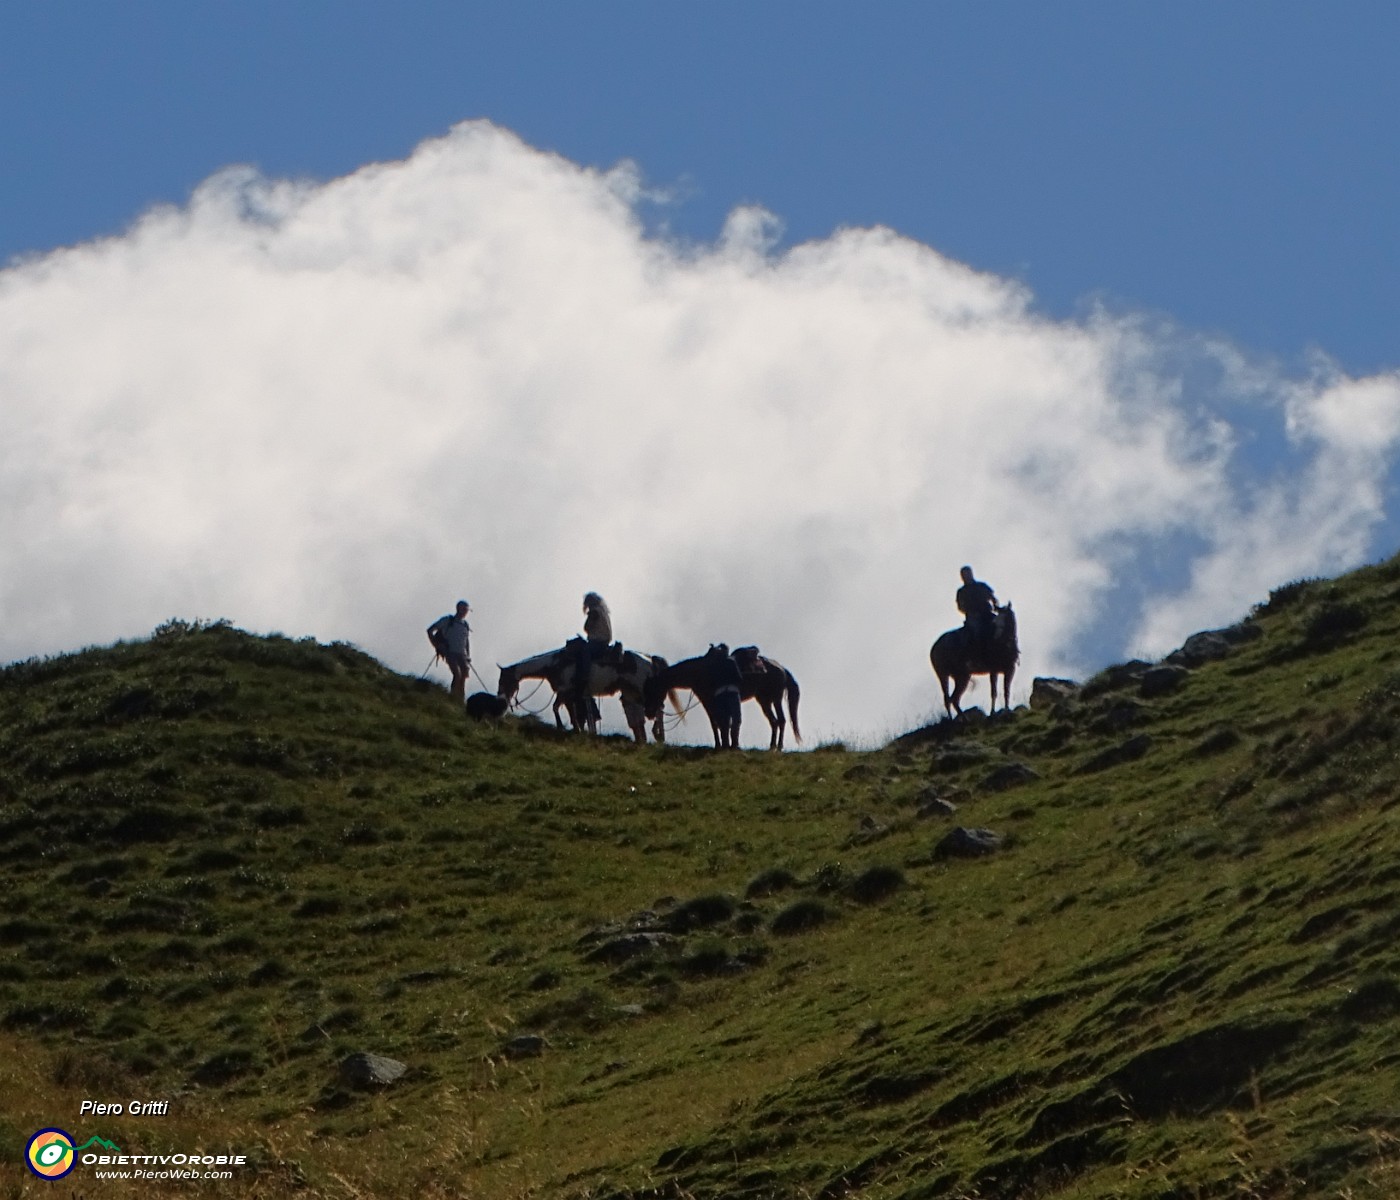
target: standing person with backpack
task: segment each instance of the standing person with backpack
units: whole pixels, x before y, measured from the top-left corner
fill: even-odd
[[[447,665],[452,675],[451,694],[458,701],[463,700],[471,668],[470,655],[470,627],[467,621],[467,613],[471,610],[467,601],[461,599],[456,606],[455,614],[444,615],[427,628],[427,636],[437,654]]]

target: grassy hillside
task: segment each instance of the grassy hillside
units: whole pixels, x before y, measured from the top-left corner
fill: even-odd
[[[0,671],[0,1196],[839,1197],[1352,1197],[1400,1195],[1400,847],[1395,733],[1400,727],[1400,561],[1335,580],[1291,584],[1176,672],[1124,664],[1056,702],[989,721],[975,712],[868,753],[728,754],[559,737],[533,723],[469,724],[439,688],[394,675],[357,650],[173,622],[151,639]],[[56,1186],[21,1165],[29,1134],[49,1125],[141,1153],[246,1153],[252,1161],[230,1181],[158,1185],[97,1180],[82,1166]],[[361,1051],[407,1064],[393,1084],[357,1086],[340,1066]],[[166,1117],[79,1116],[83,1101],[171,1100]],[[947,852],[955,828],[988,830],[1000,845],[980,858]]]

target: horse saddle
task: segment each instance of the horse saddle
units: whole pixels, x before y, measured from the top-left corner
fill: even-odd
[[[747,646],[734,649],[732,656],[743,673],[762,673],[763,669],[760,652],[758,646]]]

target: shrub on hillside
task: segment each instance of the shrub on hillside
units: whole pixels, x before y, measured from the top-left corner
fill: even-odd
[[[1271,591],[1268,598],[1264,603],[1256,605],[1253,610],[1254,615],[1273,614],[1293,606],[1311,592],[1319,581],[1315,579],[1298,579],[1285,584]]]
[[[1365,627],[1369,616],[1361,606],[1348,602],[1330,602],[1321,606],[1308,621],[1304,631],[1304,646],[1313,649],[1331,645],[1348,635],[1359,631]]]
[[[906,878],[899,869],[891,866],[877,864],[864,871],[852,881],[849,887],[849,893],[854,900],[865,904],[874,903],[886,898],[904,886]]]
[[[797,885],[798,879],[791,871],[781,867],[772,867],[762,871],[749,882],[745,890],[746,898],[764,897],[789,889]]]
[[[812,930],[830,921],[834,915],[831,909],[820,901],[808,898],[797,901],[773,917],[770,928],[775,935],[785,936]]]
[[[729,921],[736,911],[736,905],[732,898],[723,894],[711,894],[689,900],[679,905],[666,917],[665,924],[670,933],[683,933],[693,929],[707,927]]]

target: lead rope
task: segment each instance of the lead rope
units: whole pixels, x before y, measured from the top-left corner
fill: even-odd
[[[698,700],[692,692],[692,699],[687,705],[673,716],[666,716],[663,709],[663,727],[669,731],[677,727],[684,719],[686,714],[697,705]]]
[[[535,687],[522,699],[512,700],[511,707],[520,709],[526,716],[539,717],[551,707],[548,702],[538,710],[531,710],[525,707],[526,705],[544,684],[545,680],[541,679],[536,682]]]

